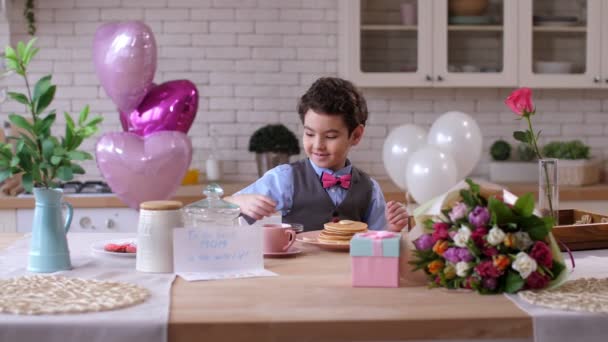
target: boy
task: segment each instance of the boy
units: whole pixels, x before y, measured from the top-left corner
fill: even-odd
[[[392,231],[399,231],[407,225],[407,212],[404,206],[397,202],[392,201],[386,204],[381,190],[377,182],[351,164],[347,157],[350,148],[358,144],[362,138],[368,114],[366,101],[352,83],[343,79],[327,77],[318,79],[301,98],[298,105],[298,113],[304,126],[303,145],[307,158],[291,164],[280,165],[265,173],[263,177],[226,200],[239,205],[243,214],[257,220],[271,215],[277,210],[281,211],[284,223],[303,223],[305,231],[322,229],[324,223],[345,219],[367,222],[369,229],[380,230],[387,228]]]

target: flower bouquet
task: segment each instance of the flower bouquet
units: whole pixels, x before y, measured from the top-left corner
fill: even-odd
[[[560,284],[566,277],[566,269],[563,258],[551,233],[553,222],[552,217],[540,217],[534,207],[534,198],[530,193],[518,198],[506,190],[483,187],[467,178],[466,183],[462,182],[453,190],[422,206],[415,212],[416,222],[422,222],[422,233],[414,242],[414,260],[410,262],[418,270],[423,270],[428,276],[431,286],[455,289],[471,289],[483,294],[512,293],[526,289],[539,289]]]

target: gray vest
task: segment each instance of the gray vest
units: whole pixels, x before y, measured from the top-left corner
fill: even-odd
[[[346,219],[358,221],[363,221],[368,210],[372,197],[372,182],[368,175],[353,166],[351,173],[351,185],[344,200],[336,207],[329,195],[323,187],[320,179],[307,158],[299,161],[292,163],[293,181],[294,190],[292,207],[283,218],[283,223],[300,223],[304,225],[304,231],[310,231],[323,229],[323,225],[328,222]]]

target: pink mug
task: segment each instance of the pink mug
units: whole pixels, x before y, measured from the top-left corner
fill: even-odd
[[[264,253],[282,253],[288,251],[295,241],[296,233],[291,229],[289,229],[291,226],[287,224],[264,224]]]

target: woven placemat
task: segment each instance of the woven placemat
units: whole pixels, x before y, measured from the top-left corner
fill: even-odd
[[[93,312],[104,311],[127,307],[144,302],[149,296],[149,291],[137,285],[127,283],[104,281],[56,276],[44,276],[34,275],[0,280],[0,312],[25,315],[58,314]]]
[[[557,288],[548,290],[532,291],[525,291],[519,292],[519,297],[528,303],[556,309],[597,313],[608,313],[608,279],[584,278],[569,281]]]

